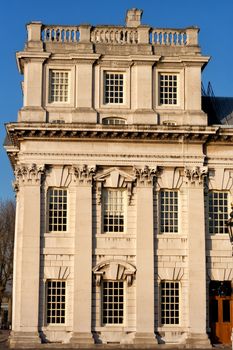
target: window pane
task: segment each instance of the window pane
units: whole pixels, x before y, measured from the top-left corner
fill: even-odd
[[[159,100],[161,105],[177,105],[178,101],[177,92],[177,75],[173,74],[160,74],[159,78],[160,88],[160,95]],[[168,84],[169,86],[169,94],[167,93],[168,91]]]
[[[65,289],[65,283],[64,281],[54,280],[48,280],[47,283],[47,323],[57,323],[55,324],[65,323],[65,300],[66,296]],[[61,283],[64,288],[59,288],[61,287]],[[51,295],[53,295],[53,296],[51,300]]]
[[[65,189],[60,189],[50,188],[48,191],[48,215],[49,231],[66,231],[67,229],[67,190]],[[59,210],[56,209],[59,207]]]
[[[105,190],[104,193],[103,212],[104,216],[103,220],[104,224],[104,232],[124,232],[124,191],[114,190]]]
[[[228,218],[228,193],[226,192],[216,192],[213,191],[209,192],[209,205],[208,210],[209,218],[208,216],[209,226],[209,233],[211,234],[228,233],[227,227],[226,225]]]
[[[124,286],[123,281],[103,281],[102,288],[102,323],[105,324],[122,324],[123,322],[124,306]]]
[[[107,104],[109,103],[113,103],[122,104],[124,101],[124,93],[123,89],[124,81],[124,74],[114,73],[107,73],[106,71],[105,76],[105,98],[104,102]]]
[[[50,73],[50,83],[49,81],[50,87],[50,102],[68,102],[69,88],[69,72],[65,71],[57,71],[51,70]]]
[[[166,281],[162,281],[161,284],[161,323],[164,324],[179,324],[179,282]],[[172,297],[176,294],[176,298]]]
[[[165,191],[160,191],[160,232],[163,233],[167,232],[169,233],[173,233],[178,232],[178,191],[177,191],[163,190]]]

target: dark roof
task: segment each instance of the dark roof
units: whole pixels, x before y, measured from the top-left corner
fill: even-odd
[[[205,113],[207,113],[208,117],[208,123],[209,125],[218,124],[224,124],[233,125],[233,97],[224,97],[206,96],[202,96],[202,108]]]

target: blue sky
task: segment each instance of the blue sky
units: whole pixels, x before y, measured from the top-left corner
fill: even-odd
[[[202,48],[202,53],[211,56],[211,60],[203,74],[203,80],[205,87],[210,80],[216,96],[233,96],[233,27],[232,23],[233,9],[233,0],[175,0],[88,0],[84,1],[76,0],[63,1],[59,0],[54,1],[42,0],[3,0],[0,7],[1,47],[0,51],[1,71],[0,100],[0,144],[2,145],[5,135],[4,123],[17,120],[17,111],[22,107],[22,96],[20,84],[22,78],[17,70],[15,56],[15,52],[23,49],[26,38],[26,31],[25,24],[37,20],[45,24],[81,24],[88,23],[93,25],[102,24],[124,24],[126,9],[134,7],[143,9],[144,13],[142,22],[153,27],[172,27],[181,28],[194,25],[200,27],[199,41]],[[1,145],[0,150],[0,199],[10,198],[14,196],[11,185],[13,175],[9,161]]]

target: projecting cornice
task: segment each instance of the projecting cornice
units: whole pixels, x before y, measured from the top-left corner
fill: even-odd
[[[201,126],[171,126],[151,125],[147,126],[141,125],[119,125],[115,126],[83,124],[60,124],[58,125],[50,123],[10,123],[6,125],[8,136],[13,146],[18,147],[21,141],[30,139],[31,140],[54,140],[58,139],[81,140],[91,139],[100,141],[105,140],[111,140],[119,142],[130,141],[164,142],[195,142],[199,143],[210,142],[233,142],[233,128],[224,128],[220,126],[207,127]]]

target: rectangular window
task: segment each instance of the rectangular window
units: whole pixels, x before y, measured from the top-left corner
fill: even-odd
[[[160,74],[159,77],[159,93],[160,91],[159,101],[160,105],[177,105],[178,103],[178,78],[177,74]]]
[[[103,281],[102,288],[102,323],[103,325],[108,324],[123,324],[124,316],[124,282],[122,281]]]
[[[160,193],[160,233],[177,233],[178,231],[178,191],[168,190],[161,190]]]
[[[103,204],[103,220],[104,232],[124,232],[124,191],[116,190],[111,190],[109,189],[104,191]]]
[[[50,70],[49,81],[50,90],[49,97],[49,101],[52,102],[64,102],[64,103],[68,102],[69,98],[69,72],[67,71],[54,70]]]
[[[65,318],[66,296],[66,282],[61,280],[48,280],[47,283],[47,324],[64,324],[65,322]]]
[[[226,224],[228,220],[228,192],[212,191],[210,192],[209,193],[209,213],[208,211],[209,217],[209,233],[212,234],[219,234],[228,233],[228,230]]]
[[[106,72],[104,78],[104,86],[105,84],[104,93],[104,100],[105,104],[123,104],[124,102],[124,74],[122,73]]]
[[[179,286],[179,282],[171,281],[162,281],[161,284],[161,324],[167,324],[171,325],[175,324],[179,324],[179,311],[180,305]]]
[[[66,189],[58,188],[50,188],[48,191],[48,228],[50,232],[53,231],[66,231],[67,229],[67,191]]]

